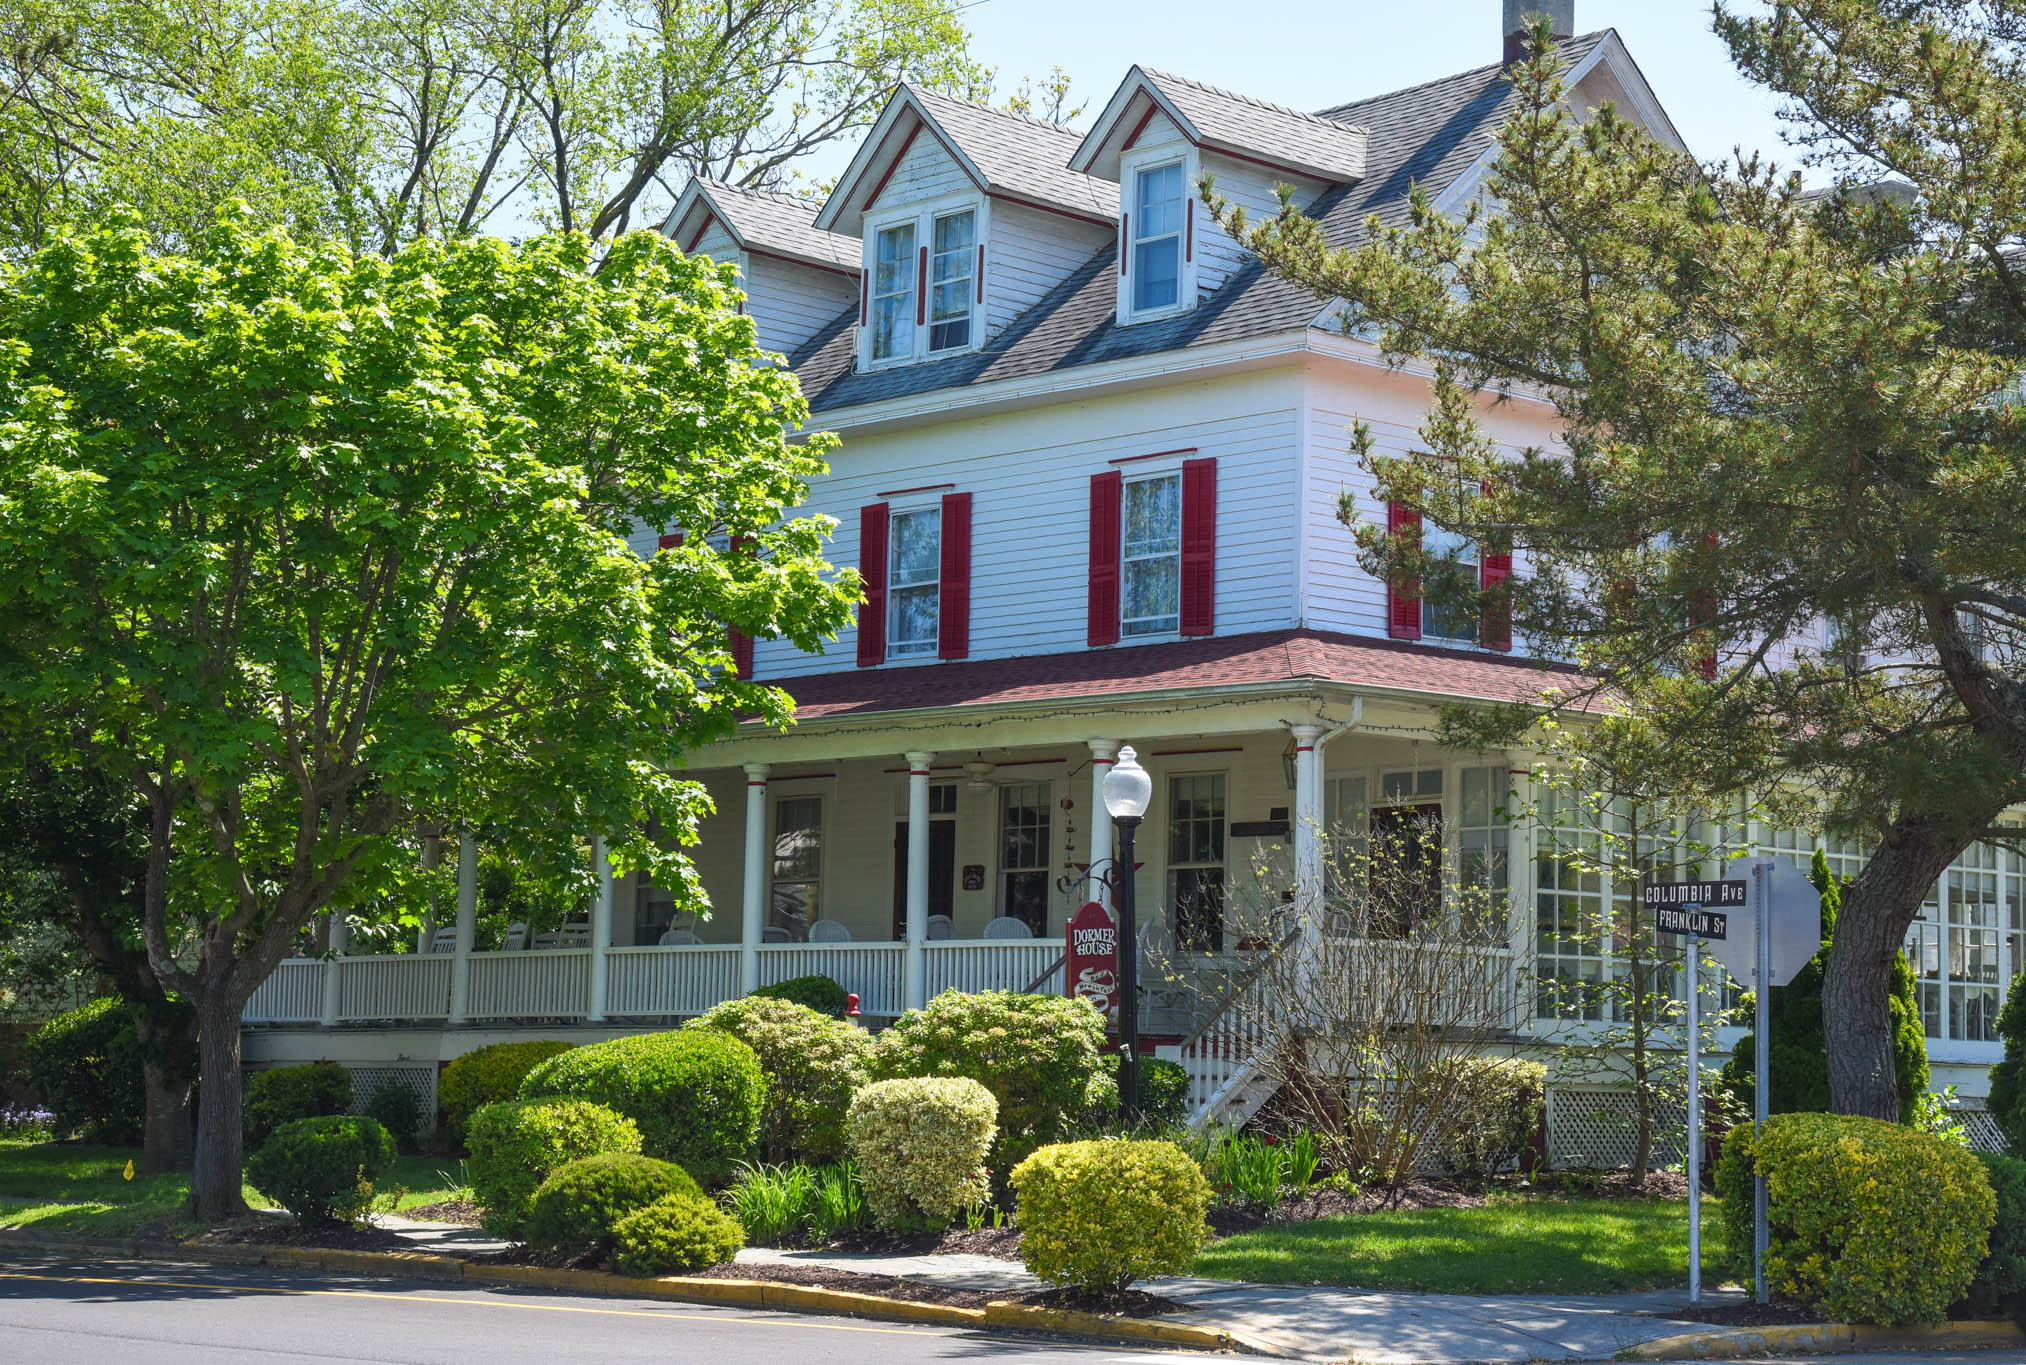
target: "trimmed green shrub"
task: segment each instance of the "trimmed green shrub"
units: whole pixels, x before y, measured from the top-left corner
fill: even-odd
[[[1979,1264],[1963,1302],[1951,1311],[1950,1316],[1989,1320],[2009,1318],[2026,1323],[2026,1161],[2000,1155],[1978,1155],[1994,1193],[1996,1211],[1986,1254]]]
[[[401,1146],[414,1143],[422,1123],[422,1099],[413,1087],[394,1080],[378,1087],[361,1108],[363,1113],[381,1123]]]
[[[476,1200],[483,1208],[483,1227],[499,1236],[518,1237],[525,1227],[533,1195],[548,1175],[571,1161],[604,1153],[638,1153],[642,1137],[633,1121],[604,1106],[587,1101],[554,1097],[485,1105],[471,1115],[466,1128],[470,1155],[464,1167]]]
[[[1809,875],[1821,896],[1822,949],[1783,987],[1774,987],[1768,1001],[1770,1086],[1769,1113],[1825,1112],[1830,1109],[1826,1038],[1822,1014],[1822,990],[1834,928],[1840,912],[1841,892],[1822,850],[1816,850]],[[1902,1122],[1911,1122],[1920,1097],[1928,1092],[1930,1072],[1914,974],[1903,954],[1894,954],[1892,993],[1887,1001],[1891,1017],[1896,1080]],[[1749,1032],[1740,1037],[1719,1076],[1746,1115],[1754,1112],[1755,1037]],[[1739,1016],[1748,1023],[1756,1019],[1751,992],[1745,994]]]
[[[622,1217],[613,1228],[613,1266],[620,1273],[635,1276],[654,1276],[700,1269],[730,1261],[745,1244],[740,1226],[701,1195],[675,1194]]]
[[[1716,1169],[1734,1275],[1749,1277],[1754,1173],[1762,1172],[1768,1185],[1770,1244],[1765,1271],[1772,1291],[1842,1321],[1895,1325],[1942,1321],[1949,1305],[1964,1296],[1986,1251],[1997,1204],[1984,1168],[1969,1151],[1903,1125],[1841,1115],[1796,1113],[1773,1116],[1755,1136],[1751,1125],[1739,1125],[1729,1133]]]
[[[764,1159],[777,1162],[798,1159],[819,1162],[833,1160],[843,1151],[845,1115],[852,1095],[863,1082],[872,1039],[862,1028],[785,999],[753,996],[722,1003],[684,1027],[688,1029],[712,1029],[739,1039],[753,1049],[767,1077],[767,1098],[761,1126],[761,1148]]]
[[[60,1137],[80,1132],[94,1141],[123,1142],[138,1138],[145,1122],[145,1087],[142,1059],[131,1016],[121,1000],[109,996],[49,1019],[21,1044],[19,1066],[27,1089],[52,1113],[52,1130]]]
[[[572,1161],[552,1172],[542,1183],[531,1200],[525,1241],[537,1250],[574,1257],[593,1250],[601,1255],[610,1250],[615,1224],[627,1214],[674,1194],[704,1197],[698,1184],[676,1164],[634,1153],[609,1152]]]
[[[736,1038],[712,1029],[628,1036],[558,1054],[532,1069],[523,1084],[523,1097],[566,1096],[594,1101],[632,1118],[639,1128],[643,1152],[677,1163],[709,1187],[727,1182],[737,1163],[750,1155],[758,1139],[767,1081],[754,1051]]]
[[[853,1097],[847,1119],[847,1142],[864,1188],[869,1211],[876,1225],[902,1231],[922,1223],[941,1228],[956,1211],[986,1201],[991,1189],[985,1164],[995,1132],[996,1103],[989,1089],[968,1077],[895,1079],[869,1084]]]
[[[373,1179],[397,1158],[393,1137],[374,1119],[360,1116],[338,1115],[298,1119],[279,1125],[245,1164],[247,1182],[307,1224],[352,1221],[370,1211]]]
[[[1189,1114],[1188,1098],[1189,1078],[1185,1068],[1176,1062],[1154,1057],[1142,1057],[1139,1062],[1139,1095],[1142,1122],[1155,1129],[1174,1129],[1186,1122]]]
[[[1546,1068],[1542,1064],[1518,1058],[1474,1057],[1455,1060],[1457,1111],[1439,1141],[1437,1160],[1446,1172],[1466,1182],[1477,1183],[1516,1164],[1537,1129],[1544,1108]]]
[[[1139,1278],[1187,1272],[1205,1239],[1210,1188],[1198,1164],[1176,1144],[1156,1141],[1085,1141],[1042,1147],[1016,1167],[1011,1178],[1018,1200],[1022,1261],[1041,1279],[1103,1295],[1117,1295]]]
[[[748,997],[772,998],[790,1001],[837,1019],[845,1019],[848,1006],[848,993],[838,982],[824,975],[807,975],[760,987]]]
[[[1989,1070],[1988,1111],[2005,1136],[2012,1156],[2026,1158],[2026,971],[2013,978],[1997,1021],[1997,1030],[2003,1046],[2003,1059]]]
[[[305,1118],[349,1114],[353,1104],[353,1087],[350,1072],[337,1062],[321,1061],[309,1064],[264,1070],[254,1074],[246,1085],[243,1104],[246,1143],[249,1148],[257,1148],[282,1124]]]
[[[438,1099],[449,1134],[461,1142],[469,1116],[481,1106],[518,1098],[526,1075],[540,1063],[577,1045],[553,1039],[493,1044],[464,1054],[447,1064],[438,1081]]]
[[[986,1087],[995,1097],[1000,1135],[994,1168],[1003,1173],[1032,1150],[1065,1137],[1089,1113],[1117,1108],[1114,1062],[1104,1054],[1105,1031],[1102,1017],[1088,1000],[1007,992],[963,993],[947,990],[920,1010],[909,1011],[877,1038],[869,1068],[873,1079],[912,1077],[969,1077]]]

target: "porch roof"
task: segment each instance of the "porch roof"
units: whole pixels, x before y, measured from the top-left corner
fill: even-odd
[[[1312,684],[1425,694],[1441,700],[1531,701],[1550,685],[1571,691],[1587,681],[1572,668],[1511,656],[1307,630],[1287,630],[1010,658],[831,672],[762,681],[789,692],[802,722],[847,718],[875,713],[1028,704],[1049,701],[1216,689],[1241,692],[1249,688]]]

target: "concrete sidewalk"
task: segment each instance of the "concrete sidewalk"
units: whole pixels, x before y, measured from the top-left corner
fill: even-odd
[[[1302,1358],[1439,1365],[1485,1362],[1607,1359],[1626,1347],[1662,1338],[1706,1332],[1706,1325],[1649,1316],[1686,1304],[1686,1290],[1603,1296],[1545,1295],[1467,1296],[1264,1285],[1190,1278],[1165,1278],[1139,1286],[1190,1306],[1189,1323],[1225,1330],[1249,1346],[1276,1355]],[[1045,1287],[1017,1262],[981,1256],[955,1255],[902,1257],[828,1252],[797,1252],[750,1248],[737,1257],[760,1277],[771,1264],[816,1265],[1018,1295]],[[1727,1301],[1742,1299],[1739,1290],[1708,1293],[1707,1297]]]

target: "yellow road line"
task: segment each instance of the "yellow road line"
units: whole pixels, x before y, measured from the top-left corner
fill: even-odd
[[[221,1283],[180,1282],[150,1278],[62,1276],[0,1271],[0,1279],[100,1285],[144,1286],[301,1296],[351,1297],[458,1306],[475,1305],[531,1311],[544,1311],[778,1327],[785,1325],[840,1332],[905,1336],[914,1335],[907,1329],[807,1321],[799,1316],[787,1319],[760,1319],[668,1311],[627,1310],[584,1306],[527,1303],[487,1296],[475,1299],[427,1297],[418,1294],[377,1291],[292,1288]]]

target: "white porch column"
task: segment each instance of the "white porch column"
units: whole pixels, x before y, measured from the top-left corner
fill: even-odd
[[[1090,866],[1094,869],[1112,856],[1113,827],[1104,802],[1104,781],[1116,759],[1118,742],[1108,740],[1089,740],[1088,744],[1092,754],[1092,780],[1090,830]],[[1089,898],[1096,900],[1110,910],[1112,906],[1112,896],[1108,885],[1094,880],[1089,889]],[[1073,915],[1076,906],[1069,909]]]
[[[926,1004],[926,962],[925,947],[928,911],[930,783],[933,752],[911,751],[905,755],[909,768],[909,798],[907,878],[905,899],[904,1008],[920,1008]]]
[[[468,1016],[470,958],[475,942],[476,908],[476,843],[470,832],[462,832],[459,840],[457,882],[456,938],[452,968],[448,1020],[451,1025],[464,1024]]]
[[[419,954],[425,954],[431,951],[437,927],[436,898],[432,889],[423,923],[418,935],[415,951]],[[440,863],[440,839],[432,834],[424,838],[421,860],[421,864],[425,871],[434,871]]]
[[[759,951],[765,922],[767,791],[768,764],[745,764],[747,783],[740,963],[741,994],[749,994],[759,987]]]
[[[1322,756],[1318,744],[1326,728],[1317,724],[1298,724],[1292,727],[1296,750],[1293,844],[1299,914],[1311,933],[1318,932],[1323,877],[1323,855],[1322,838],[1323,804]]]
[[[608,950],[611,943],[615,880],[603,837],[594,837],[593,854],[598,886],[590,917],[590,968],[589,997],[586,1016],[587,1022],[603,1022],[606,1016]]]
[[[334,908],[329,912],[327,945],[333,957],[325,963],[324,971],[321,1022],[326,1029],[338,1023],[340,1008],[340,968],[338,959],[344,955],[348,939],[348,924],[344,912]]]

